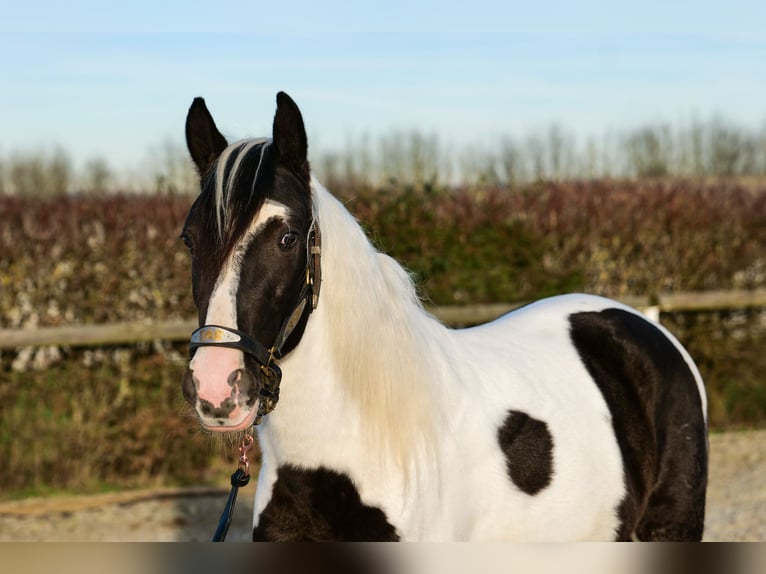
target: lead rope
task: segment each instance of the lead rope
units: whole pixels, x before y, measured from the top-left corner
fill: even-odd
[[[238,449],[240,456],[237,470],[231,476],[231,489],[229,495],[212,540],[212,542],[224,542],[230,526],[237,497],[238,489],[247,485],[250,479],[249,466],[249,461],[247,456],[247,452],[252,446],[254,442],[254,437],[248,434],[244,438]]]
[[[221,345],[240,349],[256,356],[261,364],[261,369],[265,376],[265,381],[260,393],[260,402],[254,425],[260,424],[262,417],[274,409],[279,399],[279,390],[282,374],[274,359],[281,358],[281,348],[298,323],[306,308],[310,314],[317,306],[321,282],[321,239],[320,230],[315,214],[311,223],[307,240],[307,257],[306,282],[299,298],[299,304],[282,326],[274,346],[267,351],[268,359],[259,356],[262,345],[247,335],[236,330],[218,326],[203,326],[192,334],[192,349],[204,345]],[[250,477],[247,453],[255,441],[252,435],[247,433],[239,447],[240,458],[237,470],[231,476],[231,490],[211,542],[224,542],[230,526],[239,488],[248,485]],[[237,338],[231,341],[226,338],[226,334],[233,335]],[[202,335],[207,333],[214,329],[211,336],[206,338]],[[250,347],[243,343],[250,341]]]

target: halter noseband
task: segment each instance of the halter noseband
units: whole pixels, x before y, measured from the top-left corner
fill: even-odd
[[[259,393],[259,406],[254,425],[259,424],[263,416],[271,412],[275,407],[279,399],[279,387],[282,375],[276,361],[284,356],[282,349],[286,341],[293,332],[305,313],[309,314],[317,307],[321,283],[321,234],[315,216],[311,223],[307,239],[307,257],[306,278],[301,290],[296,306],[283,322],[271,348],[267,348],[255,338],[239,330],[218,325],[204,325],[193,332],[190,341],[190,356],[201,346],[216,346],[237,349],[249,355],[255,359],[265,377],[265,381]]]

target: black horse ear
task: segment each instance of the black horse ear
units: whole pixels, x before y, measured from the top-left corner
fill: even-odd
[[[277,107],[273,127],[273,145],[276,151],[277,163],[287,168],[308,180],[309,174],[307,155],[307,138],[303,121],[299,108],[291,98],[285,92],[278,92],[277,97]]]
[[[206,106],[203,98],[197,97],[192,104],[187,115],[185,132],[188,149],[200,175],[205,174],[227,146],[227,141],[217,128],[211,115]]]

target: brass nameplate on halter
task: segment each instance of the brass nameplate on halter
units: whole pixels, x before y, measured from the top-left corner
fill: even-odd
[[[214,344],[221,343],[236,343],[242,340],[240,336],[230,331],[218,327],[210,326],[201,328],[194,332],[191,338],[192,343]]]

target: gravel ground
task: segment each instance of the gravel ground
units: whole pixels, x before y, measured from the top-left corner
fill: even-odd
[[[766,430],[718,434],[710,437],[710,459],[706,517],[706,526],[704,539],[710,541],[766,541]]]
[[[197,488],[138,491],[91,496],[24,500],[0,504],[0,541],[208,541],[212,536],[228,493],[224,488]],[[766,430],[712,435],[710,440],[711,452],[705,541],[766,541]],[[246,541],[250,537],[254,489],[252,483],[241,491],[227,541]]]

